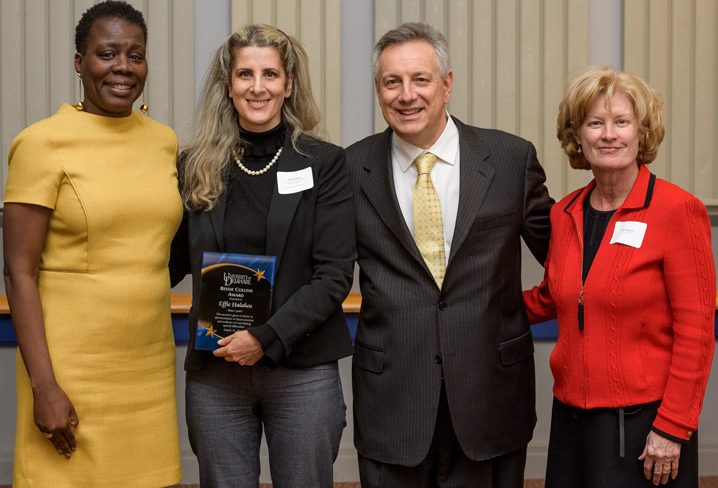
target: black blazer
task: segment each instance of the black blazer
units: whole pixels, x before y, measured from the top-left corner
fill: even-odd
[[[272,302],[272,313],[268,323],[283,346],[284,355],[269,358],[272,363],[294,368],[309,367],[352,355],[352,346],[341,304],[351,288],[354,262],[356,256],[352,198],[347,176],[344,149],[309,137],[301,137],[298,144],[301,154],[295,150],[287,136],[282,155],[277,163],[278,171],[297,171],[311,166],[314,183],[313,188],[297,193],[282,195],[278,193],[276,181],[267,221],[267,254],[278,258],[276,279]],[[193,278],[192,308],[189,315],[190,340],[185,365],[186,370],[200,369],[206,361],[214,359],[211,353],[194,349],[202,256],[205,251],[224,252],[223,230],[226,208],[226,192],[211,211],[186,211],[181,225],[173,241],[170,260],[170,274],[173,287],[190,271]]]
[[[473,460],[483,460],[519,449],[529,442],[535,424],[533,342],[522,299],[521,272],[521,237],[542,264],[546,256],[549,236],[549,215],[552,202],[544,185],[545,176],[530,142],[504,132],[470,127],[455,119],[459,134],[460,154],[460,192],[457,218],[445,277],[440,290],[421,257],[396,201],[391,165],[391,130],[373,135],[347,148],[347,158],[356,210],[358,264],[363,299],[353,358],[353,374],[355,445],[362,455],[386,463],[415,466],[426,456],[433,436],[443,375],[452,424],[465,454]]]

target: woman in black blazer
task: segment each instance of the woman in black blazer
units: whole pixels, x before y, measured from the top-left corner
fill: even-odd
[[[199,461],[202,487],[257,487],[259,477],[259,443],[264,429],[268,447],[272,480],[275,487],[331,487],[332,467],[346,421],[337,360],[351,354],[352,346],[341,305],[350,288],[355,254],[354,216],[342,149],[314,137],[320,113],[311,91],[306,53],[298,40],[269,25],[247,25],[227,38],[215,55],[198,104],[196,136],[180,159],[180,184],[186,210],[183,222],[173,243],[169,270],[174,285],[191,272],[193,279],[193,301],[189,318],[190,342],[185,363],[187,418],[191,445]],[[268,322],[220,339],[220,349],[210,352],[195,349],[202,255],[206,251],[276,256],[277,272]],[[291,176],[294,185],[285,184],[283,176]]]

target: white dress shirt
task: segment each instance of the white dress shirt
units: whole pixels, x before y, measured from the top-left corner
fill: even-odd
[[[395,191],[400,208],[408,228],[413,236],[415,236],[413,220],[413,191],[417,178],[417,170],[413,162],[416,157],[424,152],[432,152],[438,159],[430,175],[440,201],[442,217],[445,251],[445,257],[448,262],[458,209],[460,186],[460,164],[459,135],[455,124],[447,112],[448,120],[444,130],[436,142],[429,149],[421,149],[401,139],[396,133],[392,133],[392,167]]]

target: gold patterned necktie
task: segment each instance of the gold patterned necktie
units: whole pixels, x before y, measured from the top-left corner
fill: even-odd
[[[443,226],[440,202],[430,174],[437,160],[437,156],[429,152],[424,152],[413,161],[417,168],[418,175],[413,194],[413,208],[415,241],[418,248],[437,284],[441,288],[446,268],[444,240]]]

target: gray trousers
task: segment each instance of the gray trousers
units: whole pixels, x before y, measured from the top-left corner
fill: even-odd
[[[346,424],[345,411],[337,361],[305,369],[271,368],[261,365],[246,367],[216,359],[204,370],[188,372],[186,378],[186,417],[191,446],[199,462],[201,488],[255,488],[259,486],[260,465],[259,454],[261,436],[264,430],[268,447],[271,478],[274,488],[332,487],[333,463],[337,455],[342,432]]]

